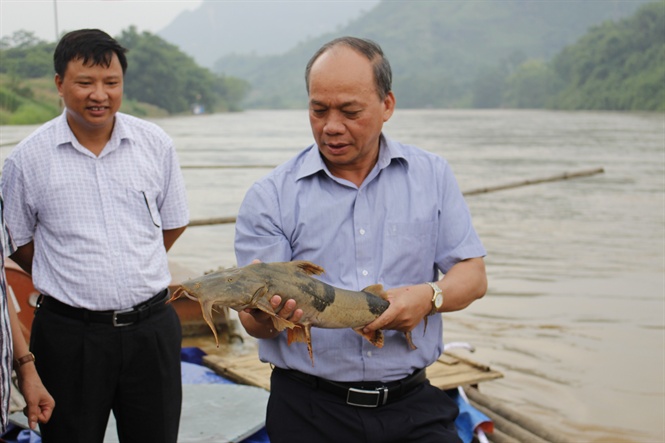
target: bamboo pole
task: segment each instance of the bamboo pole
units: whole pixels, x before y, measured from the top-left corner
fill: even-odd
[[[604,168],[597,168],[593,169],[585,170],[564,173],[548,177],[536,179],[530,179],[512,183],[490,187],[480,188],[462,192],[464,196],[469,196],[509,189],[525,186],[543,183],[590,176],[604,172]],[[228,224],[236,222],[236,217],[231,216],[227,217],[222,217],[194,220],[191,221],[188,226],[201,226],[221,224]],[[272,167],[270,166],[256,166],[246,165],[247,168],[262,167]],[[220,166],[220,168],[232,166]]]
[[[486,434],[486,436],[490,442],[495,443],[524,443],[506,434],[496,427],[495,426],[494,432],[490,434]],[[473,440],[474,442],[477,440]]]
[[[467,196],[471,195],[475,195],[520,187],[537,184],[548,182],[560,181],[574,178],[585,177],[605,172],[603,168],[596,168],[594,169],[584,170],[573,172],[568,172],[544,178],[523,180],[518,182],[511,183],[490,187],[479,188],[463,192],[463,195]]]
[[[502,403],[479,392],[476,388],[466,387],[465,392],[475,408],[476,407],[491,418],[495,422],[507,423],[518,426],[527,432],[533,434],[543,441],[554,443],[569,443],[569,440],[557,433],[552,431],[537,421],[507,407]],[[514,428],[506,429],[504,425],[503,432],[510,433],[514,431]],[[521,441],[529,441],[519,439]]]
[[[511,421],[490,408],[481,405],[475,402],[471,401],[472,406],[491,419],[494,426],[494,432],[487,435],[489,439],[497,443],[501,441],[507,442],[512,441],[517,442],[540,443],[549,443],[548,441],[529,431],[524,428],[518,423]]]
[[[209,225],[226,224],[235,223],[236,217],[230,216],[232,217],[221,217],[205,219],[194,220],[190,221],[189,226],[200,226]]]
[[[263,165],[259,164],[253,165],[249,164],[241,165],[223,165],[181,165],[181,169],[273,169],[277,166],[273,165]]]

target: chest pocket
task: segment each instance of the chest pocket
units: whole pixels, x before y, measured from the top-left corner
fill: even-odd
[[[432,269],[435,257],[436,237],[436,222],[411,222],[409,223],[387,223],[384,232],[384,269],[390,270],[384,277],[392,276],[397,281],[385,283],[402,284],[419,275]]]
[[[133,212],[134,212],[141,217],[139,219],[144,221],[146,227],[156,229],[161,228],[162,221],[157,204],[157,200],[158,192],[153,190],[139,190],[128,188],[127,191],[128,202]]]

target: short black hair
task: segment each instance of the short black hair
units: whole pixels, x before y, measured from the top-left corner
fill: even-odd
[[[312,66],[319,57],[327,51],[337,46],[342,45],[346,46],[365,56],[372,63],[373,67],[375,86],[380,99],[383,100],[390,92],[392,88],[392,73],[390,64],[379,44],[371,40],[348,36],[337,38],[326,43],[315,53],[309,61],[306,67],[305,76],[307,93],[309,94],[309,79]]]
[[[124,74],[127,68],[127,60],[125,54],[128,50],[122,46],[114,39],[106,33],[98,29],[80,29],[66,34],[61,38],[54,52],[54,65],[55,71],[60,77],[64,77],[68,63],[73,60],[82,59],[84,65],[89,64],[93,66],[99,65],[110,66],[114,52],[119,60]]]

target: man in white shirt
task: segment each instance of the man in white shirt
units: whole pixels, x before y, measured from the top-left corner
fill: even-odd
[[[115,414],[120,442],[177,442],[182,393],[180,370],[181,328],[176,312],[166,303],[170,278],[166,253],[189,224],[185,188],[172,140],[156,125],[118,112],[122,100],[124,75],[127,65],[124,48],[107,34],[97,29],[84,29],[65,34],[54,53],[55,82],[66,109],[62,115],[43,125],[16,147],[4,163],[2,179],[7,221],[18,249],[11,257],[33,277],[34,286],[42,295],[32,326],[31,345],[42,380],[58,404],[48,424],[40,425],[44,442],[102,443],[111,410]]]

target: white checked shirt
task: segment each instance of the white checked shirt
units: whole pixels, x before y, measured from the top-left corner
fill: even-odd
[[[4,164],[2,182],[6,205],[5,216],[15,242],[19,247],[35,240],[35,250],[32,271],[35,289],[71,306],[97,310],[125,309],[145,301],[169,285],[170,279],[162,231],[186,226],[189,218],[184,184],[172,140],[157,125],[117,112],[112,137],[98,158],[79,144],[67,123],[65,111],[61,116],[45,124],[18,145],[11,153]]]

